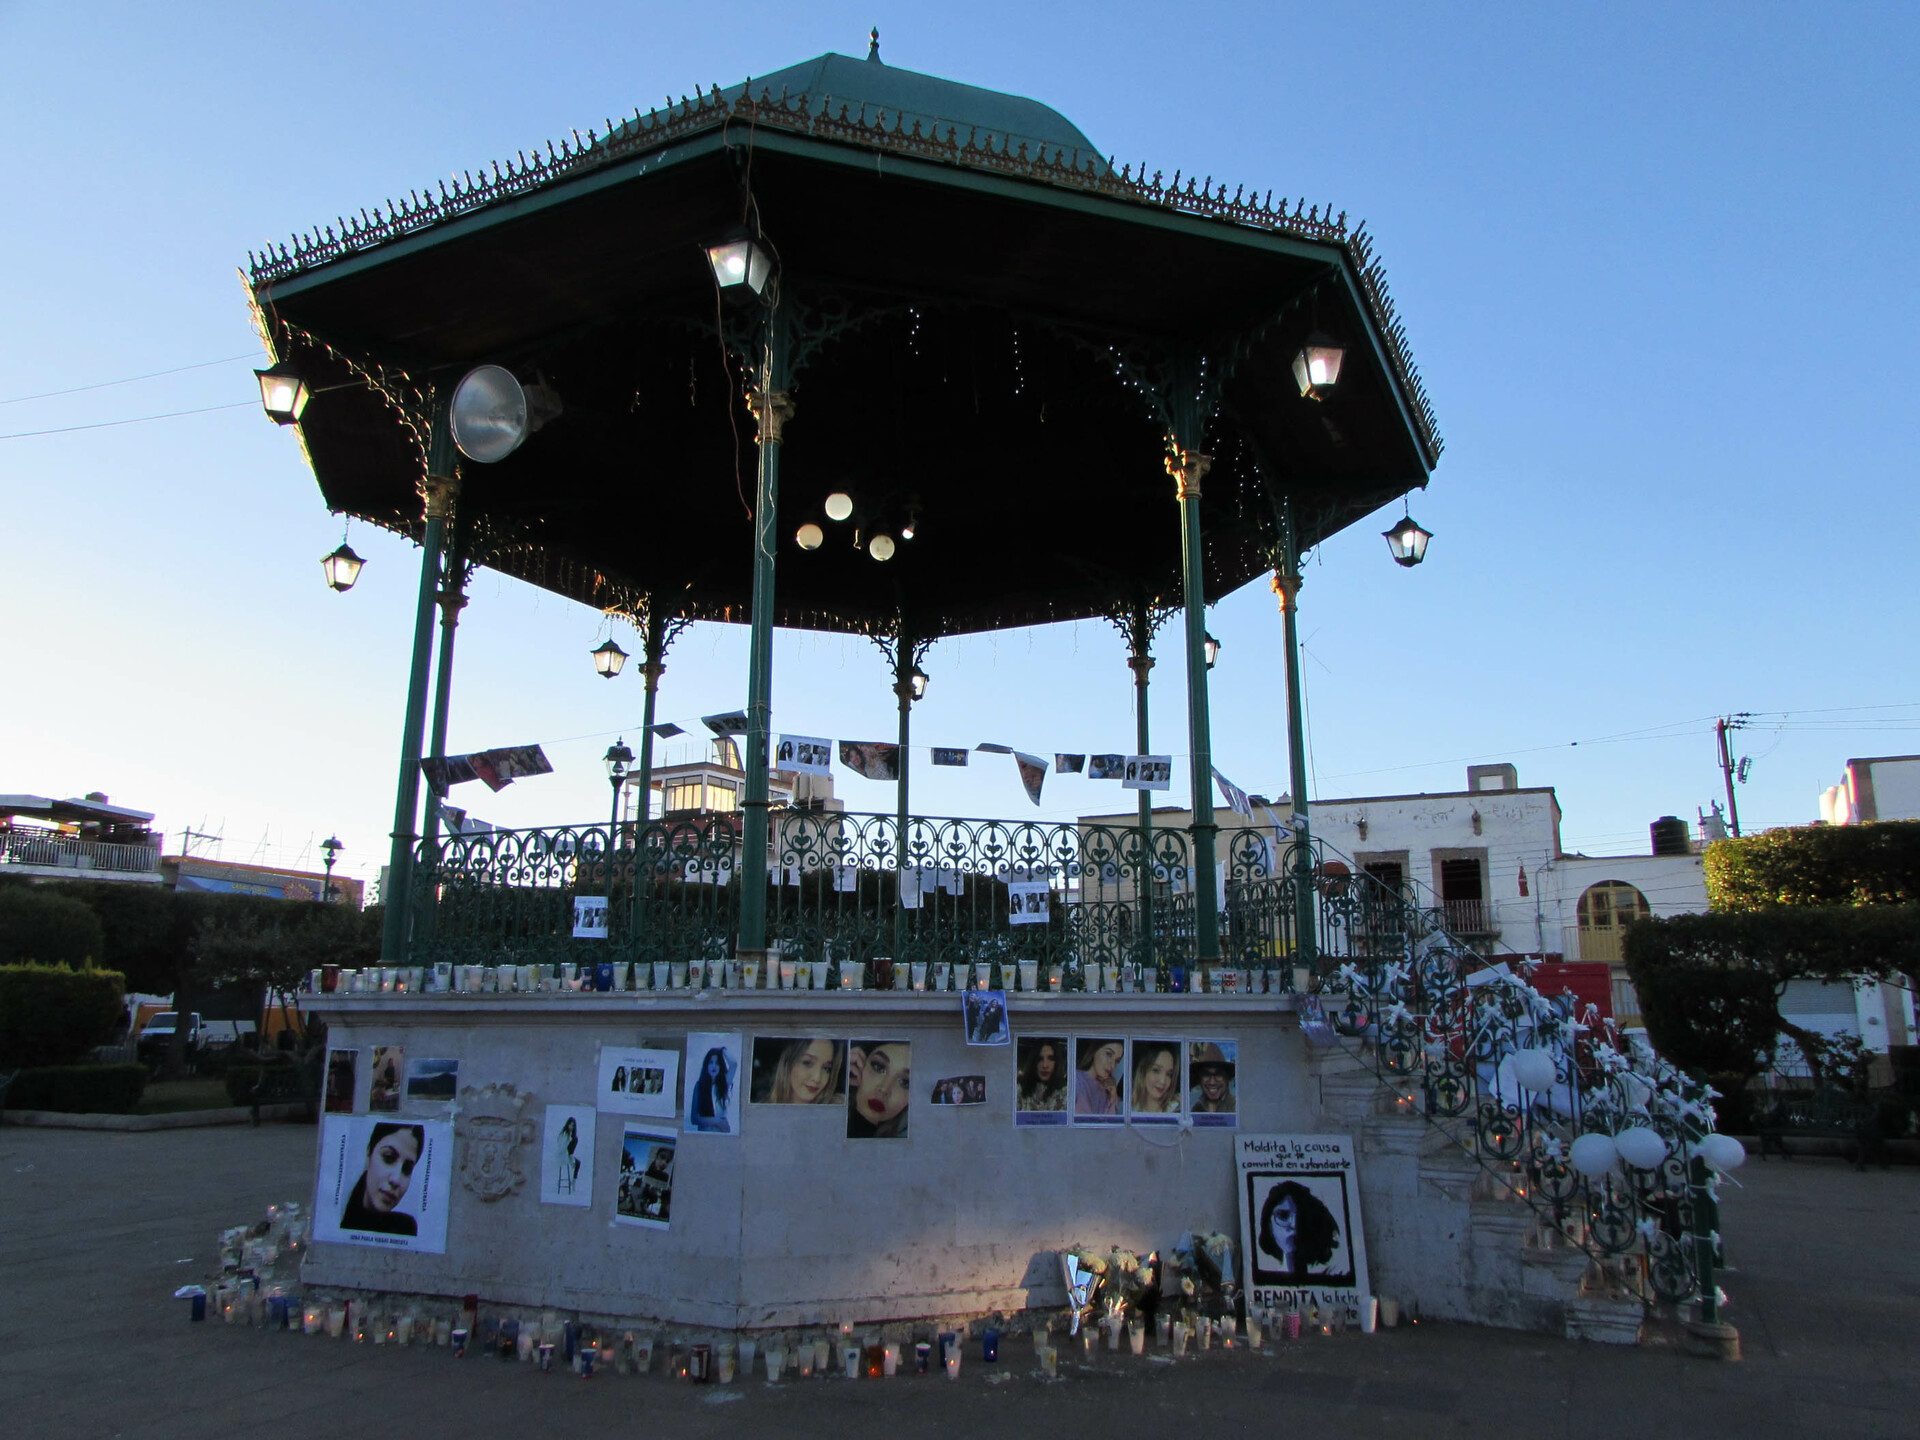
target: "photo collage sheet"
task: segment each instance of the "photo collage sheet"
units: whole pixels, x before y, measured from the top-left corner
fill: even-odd
[[[1014,1120],[1018,1126],[1075,1125],[1081,1126],[1154,1125],[1237,1127],[1237,1041],[1229,1038],[1075,1033],[1019,1036],[1014,1045],[1016,1065]]]
[[[326,1060],[319,1170],[314,1215],[314,1240],[445,1254],[448,1206],[455,1160],[451,1111],[458,1087],[458,1060],[408,1055],[401,1046],[381,1044],[362,1052],[357,1048],[332,1049]]]

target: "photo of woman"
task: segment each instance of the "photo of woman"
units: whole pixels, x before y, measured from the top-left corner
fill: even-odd
[[[385,1122],[374,1125],[367,1145],[365,1167],[353,1186],[339,1221],[339,1229],[409,1236],[419,1234],[416,1217],[397,1210],[411,1186],[413,1173],[424,1152],[425,1138],[422,1125]]]
[[[596,1110],[587,1106],[548,1105],[545,1112],[542,1142],[542,1172],[540,1178],[541,1203],[586,1207],[590,1206],[594,1172],[594,1149],[596,1130]]]
[[[845,1045],[842,1041],[821,1037],[754,1037],[751,1097],[754,1104],[803,1105],[834,1105],[844,1102]]]
[[[1118,1120],[1124,1115],[1124,1068],[1126,1041],[1121,1038],[1082,1038],[1077,1039],[1073,1113],[1076,1121]]]
[[[1132,1088],[1131,1100],[1132,1112],[1136,1117],[1168,1119],[1178,1115],[1182,1108],[1180,1041],[1175,1040],[1135,1039],[1133,1043]]]
[[[686,1121],[688,1128],[698,1131],[727,1134],[733,1132],[734,1077],[737,1070],[724,1045],[709,1046],[695,1071],[688,1099]]]
[[[854,1041],[850,1048],[848,1066],[847,1138],[899,1138],[907,1135],[910,1112],[911,1045],[908,1041]]]
[[[1016,1124],[1057,1124],[1066,1121],[1069,1046],[1065,1037],[1022,1037],[1016,1043],[1017,1077],[1015,1110]]]
[[[1273,1184],[1261,1206],[1256,1238],[1257,1250],[1267,1258],[1255,1257],[1255,1279],[1269,1283],[1286,1283],[1314,1279],[1337,1283],[1351,1280],[1350,1266],[1345,1265],[1340,1226],[1331,1210],[1308,1184],[1296,1178]],[[1316,1177],[1320,1184],[1343,1185],[1341,1176]],[[1337,1252],[1343,1258],[1340,1265],[1333,1264]]]
[[[401,1079],[404,1069],[404,1052],[400,1046],[376,1046],[373,1051],[368,1107],[369,1113],[396,1113],[400,1110],[401,1090]]]

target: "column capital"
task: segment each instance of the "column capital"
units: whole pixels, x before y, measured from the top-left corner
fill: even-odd
[[[1155,666],[1155,660],[1153,656],[1142,654],[1135,654],[1128,657],[1127,663],[1138,679],[1145,680],[1147,673]]]
[[[444,622],[448,624],[456,623],[460,611],[464,609],[468,602],[468,597],[458,588],[442,588],[437,595],[437,600],[442,610]]]
[[[1270,587],[1277,597],[1279,610],[1284,614],[1293,609],[1297,600],[1298,592],[1303,582],[1303,578],[1298,571],[1276,568],[1270,583]]]
[[[417,485],[424,500],[427,520],[447,520],[452,516],[460,488],[458,476],[427,474]]]
[[[1176,498],[1183,501],[1190,497],[1199,499],[1202,481],[1211,468],[1212,457],[1197,451],[1176,447],[1169,453],[1166,463],[1167,472],[1176,480]]]
[[[748,391],[747,402],[759,428],[759,444],[780,443],[785,422],[793,417],[796,409],[788,391],[780,390],[768,391],[757,387]]]

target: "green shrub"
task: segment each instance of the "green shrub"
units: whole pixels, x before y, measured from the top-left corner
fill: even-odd
[[[1715,911],[1751,911],[1777,906],[1867,906],[1920,904],[1920,821],[1890,821],[1860,825],[1781,828],[1746,837],[1715,842],[1706,849],[1704,868],[1710,904]]]
[[[135,1109],[149,1080],[146,1067],[138,1064],[96,1066],[62,1066],[21,1070],[14,1078],[5,1095],[6,1107],[17,1110],[42,1110],[69,1113],[131,1114]]]
[[[263,1072],[271,1072],[274,1077],[269,1086],[281,1097],[298,1091],[297,1078],[300,1066],[290,1057],[270,1059],[260,1062],[250,1059],[231,1063],[226,1069],[224,1081],[228,1096],[234,1105],[250,1105]]]
[[[97,969],[75,971],[52,965],[12,965],[0,967],[0,1068],[72,1065],[112,1037],[125,1010],[123,977],[117,972]]]
[[[36,962],[47,965],[83,966],[104,957],[104,932],[100,921],[92,908],[82,901],[43,888],[21,886],[0,891],[0,965]]]

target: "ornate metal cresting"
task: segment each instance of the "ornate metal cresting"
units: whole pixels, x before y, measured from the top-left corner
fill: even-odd
[[[453,179],[353,215],[249,254],[249,277],[257,296],[273,283],[514,197],[544,188],[737,120],[743,137],[757,127],[776,128],[895,154],[1038,181],[1051,186],[1212,219],[1339,248],[1385,344],[1389,364],[1405,397],[1431,467],[1443,450],[1434,416],[1387,289],[1386,276],[1363,225],[1349,231],[1345,212],[1254,191],[1175,173],[1169,183],[1158,170],[1148,179],[1146,165],[1114,167],[1112,160],[1010,135],[998,136],[913,120],[877,108],[834,106],[832,98],[758,92],[748,83],[729,95],[716,86],[659,109],[565,139]]]
[[[433,611],[438,598],[445,539],[460,487],[448,414],[449,394],[435,396],[427,469],[422,484],[425,521],[411,663],[387,881],[382,897],[385,908],[381,953],[387,963],[400,963],[408,950],[407,923],[412,913],[410,890],[415,851],[420,775],[432,641]]]

